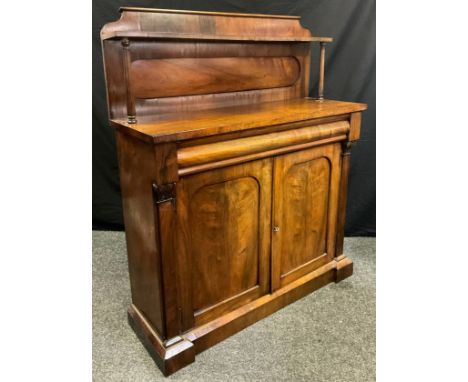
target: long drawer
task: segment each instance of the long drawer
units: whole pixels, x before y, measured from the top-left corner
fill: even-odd
[[[177,159],[179,167],[179,174],[184,175],[205,170],[237,163],[244,161],[273,155],[304,148],[319,144],[335,142],[346,138],[346,134],[349,132],[350,126],[349,121],[339,121],[330,123],[317,125],[248,137],[188,147],[179,148],[177,154]]]

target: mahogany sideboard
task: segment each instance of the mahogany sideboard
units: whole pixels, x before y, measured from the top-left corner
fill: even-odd
[[[129,323],[166,376],[194,361],[196,354],[328,283],[341,281],[352,274],[352,261],[343,254],[343,242],[350,146],[359,138],[362,111],[367,107],[363,104],[323,99],[325,46],[332,38],[315,37],[300,24],[299,17],[132,8],[121,8],[121,19],[105,25],[101,32],[110,123],[116,131],[132,300],[128,313]],[[319,95],[309,99],[311,43],[320,43]]]

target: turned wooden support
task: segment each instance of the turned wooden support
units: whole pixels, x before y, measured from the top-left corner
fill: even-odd
[[[333,40],[332,38],[328,37],[315,37],[311,39],[314,42],[319,42],[320,46],[319,67],[318,91],[318,95],[317,100],[321,101],[322,100],[324,99],[324,81],[325,59],[325,49],[326,43],[332,42]]]
[[[127,122],[131,124],[137,123],[136,122],[135,100],[132,93],[130,83],[130,74],[129,74],[131,62],[130,43],[129,39],[126,38],[122,40],[123,54],[123,63],[124,75],[126,86],[126,93],[127,115]]]
[[[324,99],[323,93],[324,95],[324,77],[325,57],[325,47],[326,43],[322,42],[320,42],[320,61],[319,74],[318,93],[318,97],[319,101]]]

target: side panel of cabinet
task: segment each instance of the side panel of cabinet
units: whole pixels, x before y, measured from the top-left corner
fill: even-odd
[[[163,295],[160,247],[155,239],[158,235],[159,225],[154,216],[154,205],[151,185],[157,168],[154,159],[154,150],[152,146],[118,131],[116,134],[119,159],[120,180],[122,197],[129,270],[132,298],[132,302],[144,315],[162,338],[167,335],[164,323]]]
[[[276,157],[274,161],[273,232],[272,243],[272,290],[276,290],[332,260],[334,256],[338,197],[340,176],[340,144],[333,144]]]
[[[270,274],[272,159],[267,159],[184,177],[177,184],[178,247],[177,251],[181,267],[179,276],[182,326],[184,330],[203,324],[269,292]]]

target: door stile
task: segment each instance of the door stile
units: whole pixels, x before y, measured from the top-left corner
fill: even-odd
[[[273,160],[272,198],[271,235],[271,293],[272,293],[281,287],[280,281],[281,271],[281,247],[280,222],[279,220],[283,212],[283,200],[281,196],[282,184],[284,165],[284,156],[275,156]]]

